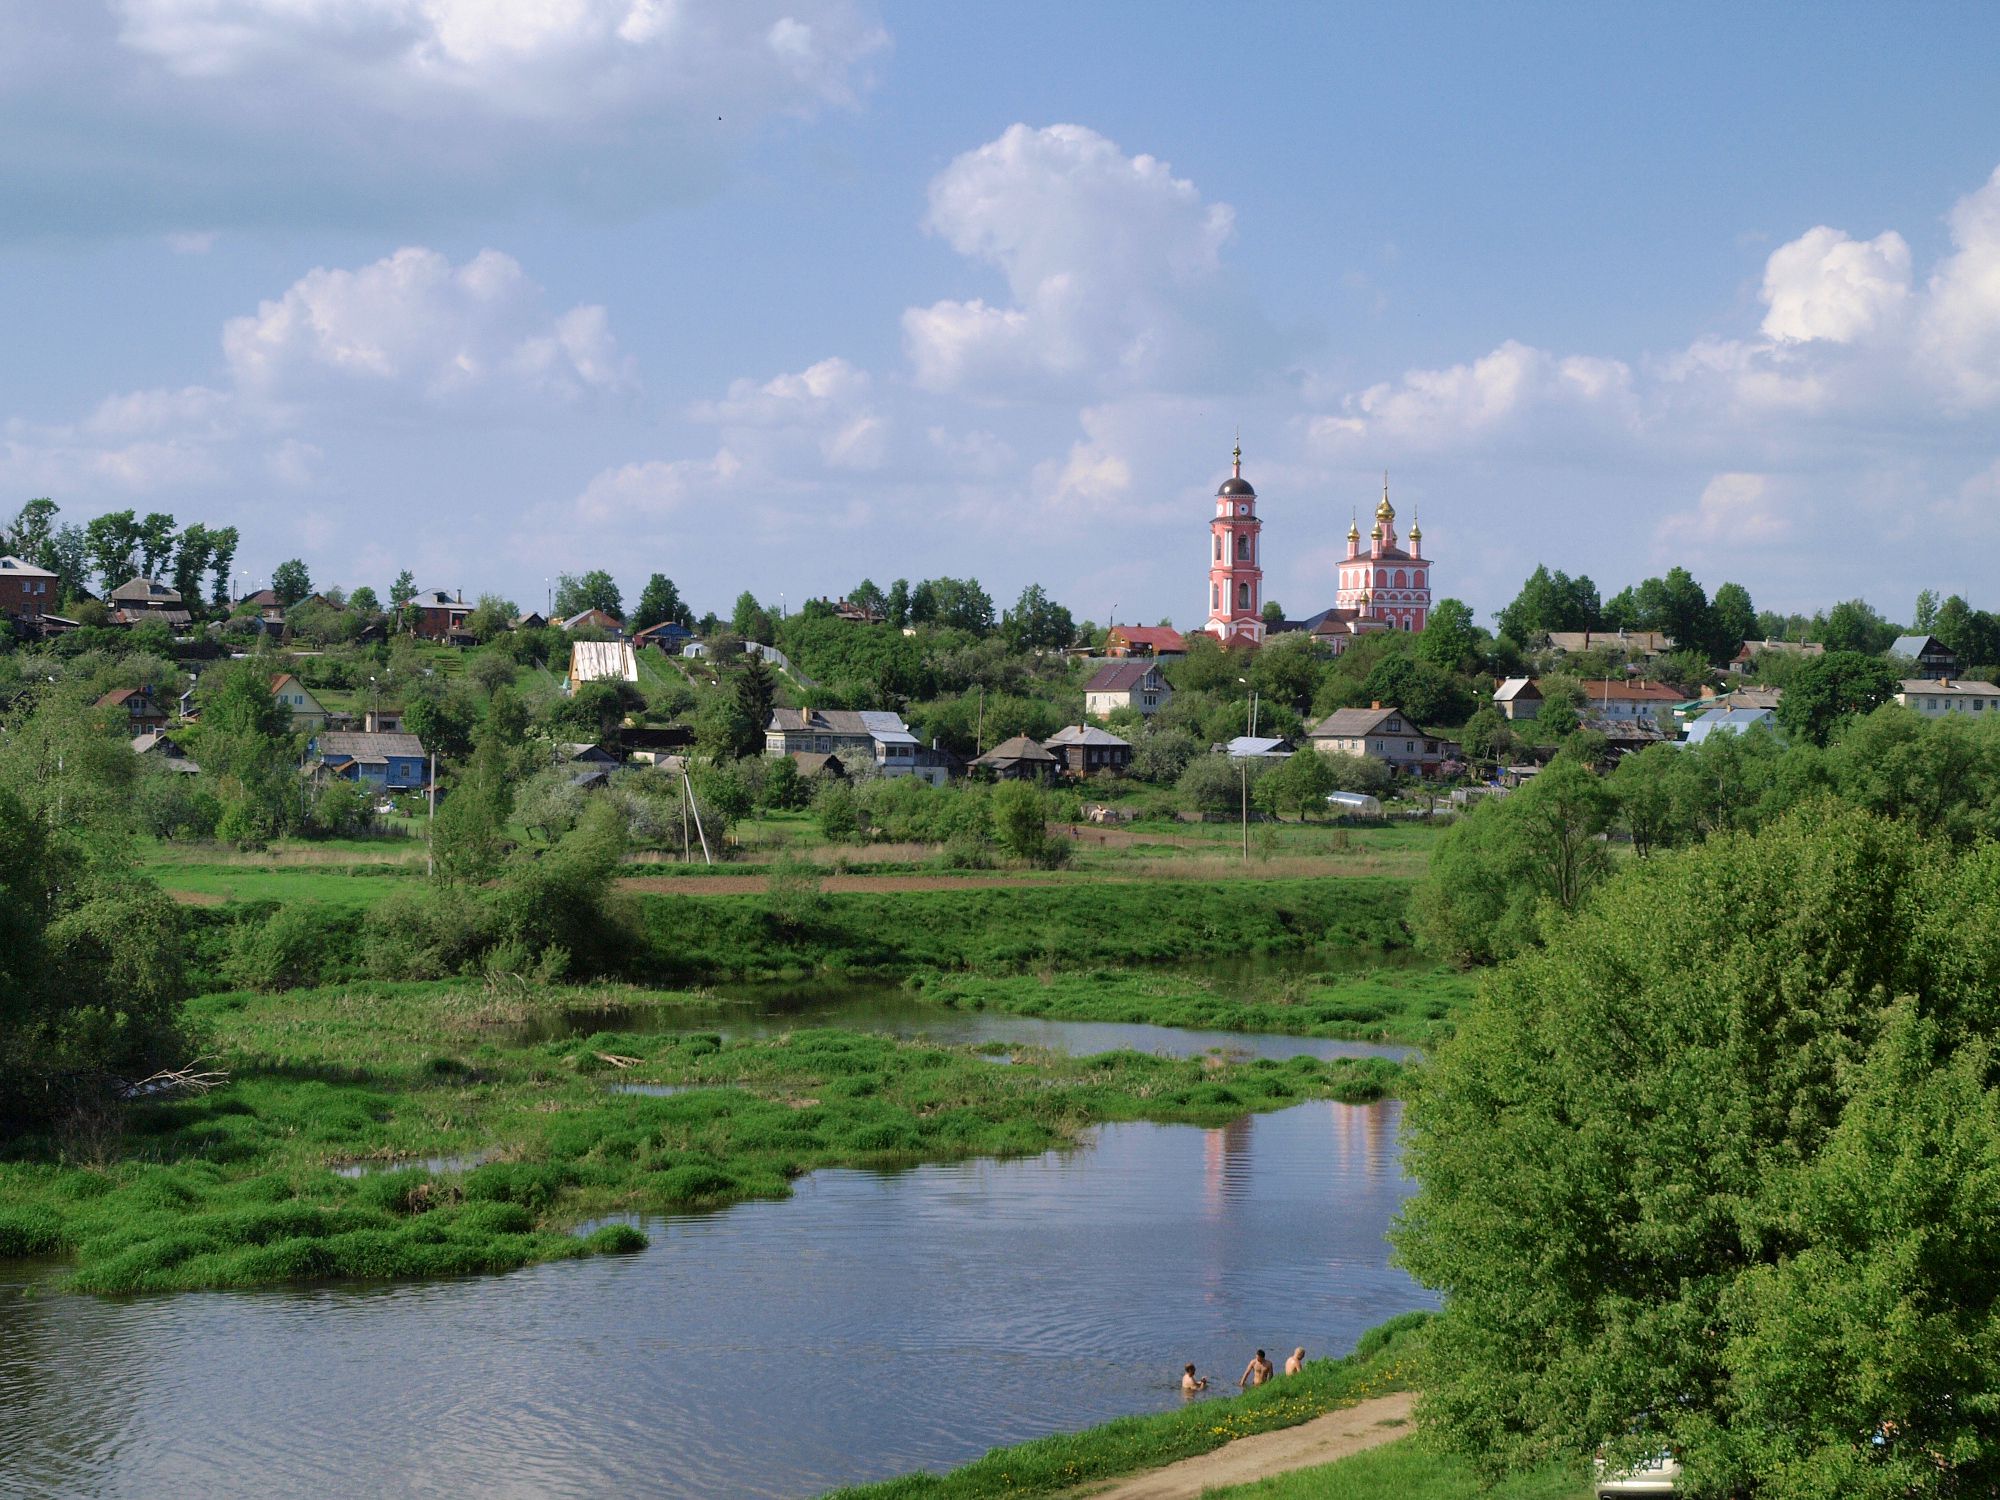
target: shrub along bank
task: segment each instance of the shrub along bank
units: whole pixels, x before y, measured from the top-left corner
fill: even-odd
[[[232,1080],[206,1097],[136,1103],[122,1116],[123,1134],[84,1141],[35,1136],[16,1141],[0,1165],[0,1256],[49,1255],[71,1259],[77,1289],[110,1292],[238,1286],[272,1281],[458,1274],[644,1245],[639,1231],[618,1223],[579,1239],[571,1227],[605,1215],[684,1209],[785,1193],[798,1175],[822,1166],[884,1167],[973,1156],[1033,1153],[1068,1144],[1096,1121],[1139,1119],[1212,1123],[1313,1098],[1377,1098],[1396,1075],[1391,1063],[1302,1059],[1229,1065],[1120,1052],[1085,1058],[1026,1052],[1001,1068],[972,1051],[827,1030],[731,1044],[700,1031],[575,1035],[574,1007],[652,1008],[664,1028],[687,995],[381,984],[271,996],[230,993],[192,1001],[188,1017]],[[666,1097],[613,1091],[612,1083],[682,1087]],[[386,1169],[350,1179],[333,1170],[353,1161]]]
[[[1318,947],[1347,951],[1406,948],[1407,883],[1385,878],[1142,882],[826,894],[814,888],[756,894],[650,894],[636,897],[610,890],[602,879],[566,882],[554,868],[523,873],[492,889],[429,888],[398,893],[368,911],[314,903],[190,909],[186,914],[192,970],[199,986],[272,988],[357,981],[437,979],[494,969],[523,973],[557,954],[560,972],[658,982],[832,972],[903,975],[925,970],[1007,973],[1300,952]]]

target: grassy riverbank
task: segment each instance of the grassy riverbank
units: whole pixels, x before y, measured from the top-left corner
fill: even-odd
[[[634,902],[638,939],[626,978],[653,983],[837,973],[903,976],[921,972],[1036,973],[1210,958],[1302,953],[1319,947],[1343,954],[1409,946],[1403,923],[1410,887],[1398,879],[1244,880],[1227,885],[1181,880],[897,891],[892,898],[876,893],[709,893],[695,880],[671,893],[622,893],[615,900]],[[484,921],[487,906],[474,896],[431,897],[435,908],[385,907],[379,912],[339,902],[191,908],[184,913],[195,970],[210,989],[226,986],[231,953],[281,912],[297,950],[286,972],[303,983],[332,984],[371,978],[444,977],[410,970],[430,959],[412,951],[411,930],[452,932],[457,951],[476,952],[480,945],[462,934]],[[305,878],[367,887],[374,877],[315,874]]]
[[[1470,1001],[1477,981],[1470,975],[1437,966],[1405,964],[1364,967],[1350,972],[1279,974],[1247,981],[1170,970],[1099,969],[1019,975],[943,974],[921,977],[916,983],[926,998],[946,1006],[1068,1020],[1157,1024],[1188,1028],[1295,1035],[1423,1046],[1450,1028],[1453,1013]]]
[[[1238,1437],[1290,1427],[1367,1397],[1407,1388],[1416,1339],[1429,1315],[1411,1312],[1365,1333],[1353,1354],[1341,1359],[1310,1362],[1302,1373],[1238,1395],[1199,1399],[1165,1412],[1122,1418],[1074,1434],[1057,1434],[991,1452],[974,1463],[941,1475],[924,1473],[837,1491],[827,1500],[983,1500],[1003,1496],[1059,1495],[1079,1486],[1132,1473],[1210,1451]]]
[[[1085,1059],[1023,1051],[1006,1067],[976,1052],[827,1030],[724,1044],[712,1033],[672,1030],[672,1011],[698,997],[603,986],[564,992],[452,984],[369,984],[261,995],[219,993],[191,1003],[190,1019],[231,1081],[203,1098],[133,1103],[112,1122],[13,1143],[0,1166],[0,1254],[69,1257],[78,1289],[112,1292],[246,1285],[273,1281],[456,1274],[644,1245],[638,1231],[616,1223],[580,1240],[571,1227],[606,1216],[695,1208],[787,1193],[794,1177],[821,1166],[891,1168],[978,1155],[1018,1155],[1069,1145],[1094,1122],[1136,1119],[1211,1123],[1312,1098],[1377,1098],[1394,1082],[1394,1065],[1377,1062],[1175,1060],[1123,1051]],[[590,1033],[590,1008],[655,1011],[660,1031]],[[335,1172],[349,1162],[386,1168],[351,1179]],[[682,1089],[667,1096],[613,1091],[612,1085]]]
[[[1298,1470],[1252,1484],[1210,1491],[1204,1500],[1588,1500],[1593,1486],[1578,1466],[1559,1465],[1491,1482],[1482,1479],[1466,1460],[1432,1451],[1418,1439],[1407,1438],[1326,1465]]]

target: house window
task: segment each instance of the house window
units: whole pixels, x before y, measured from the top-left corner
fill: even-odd
[[[1406,753],[1414,753],[1415,749],[1415,745],[1413,741],[1406,741]]]

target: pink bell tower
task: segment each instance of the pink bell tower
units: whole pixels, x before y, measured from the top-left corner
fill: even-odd
[[[1241,474],[1241,443],[1233,451],[1232,475],[1217,490],[1211,531],[1210,606],[1205,630],[1227,644],[1259,644],[1264,636],[1260,539],[1261,523],[1256,515],[1256,491]]]

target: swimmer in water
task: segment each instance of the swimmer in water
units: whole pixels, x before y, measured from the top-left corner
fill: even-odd
[[[1259,1349],[1239,1380],[1239,1388],[1245,1389],[1263,1384],[1273,1376],[1275,1370],[1263,1350]]]
[[[1192,1362],[1185,1366],[1181,1382],[1181,1389],[1184,1394],[1193,1394],[1206,1390],[1209,1383],[1207,1378],[1196,1376],[1196,1367]]]

